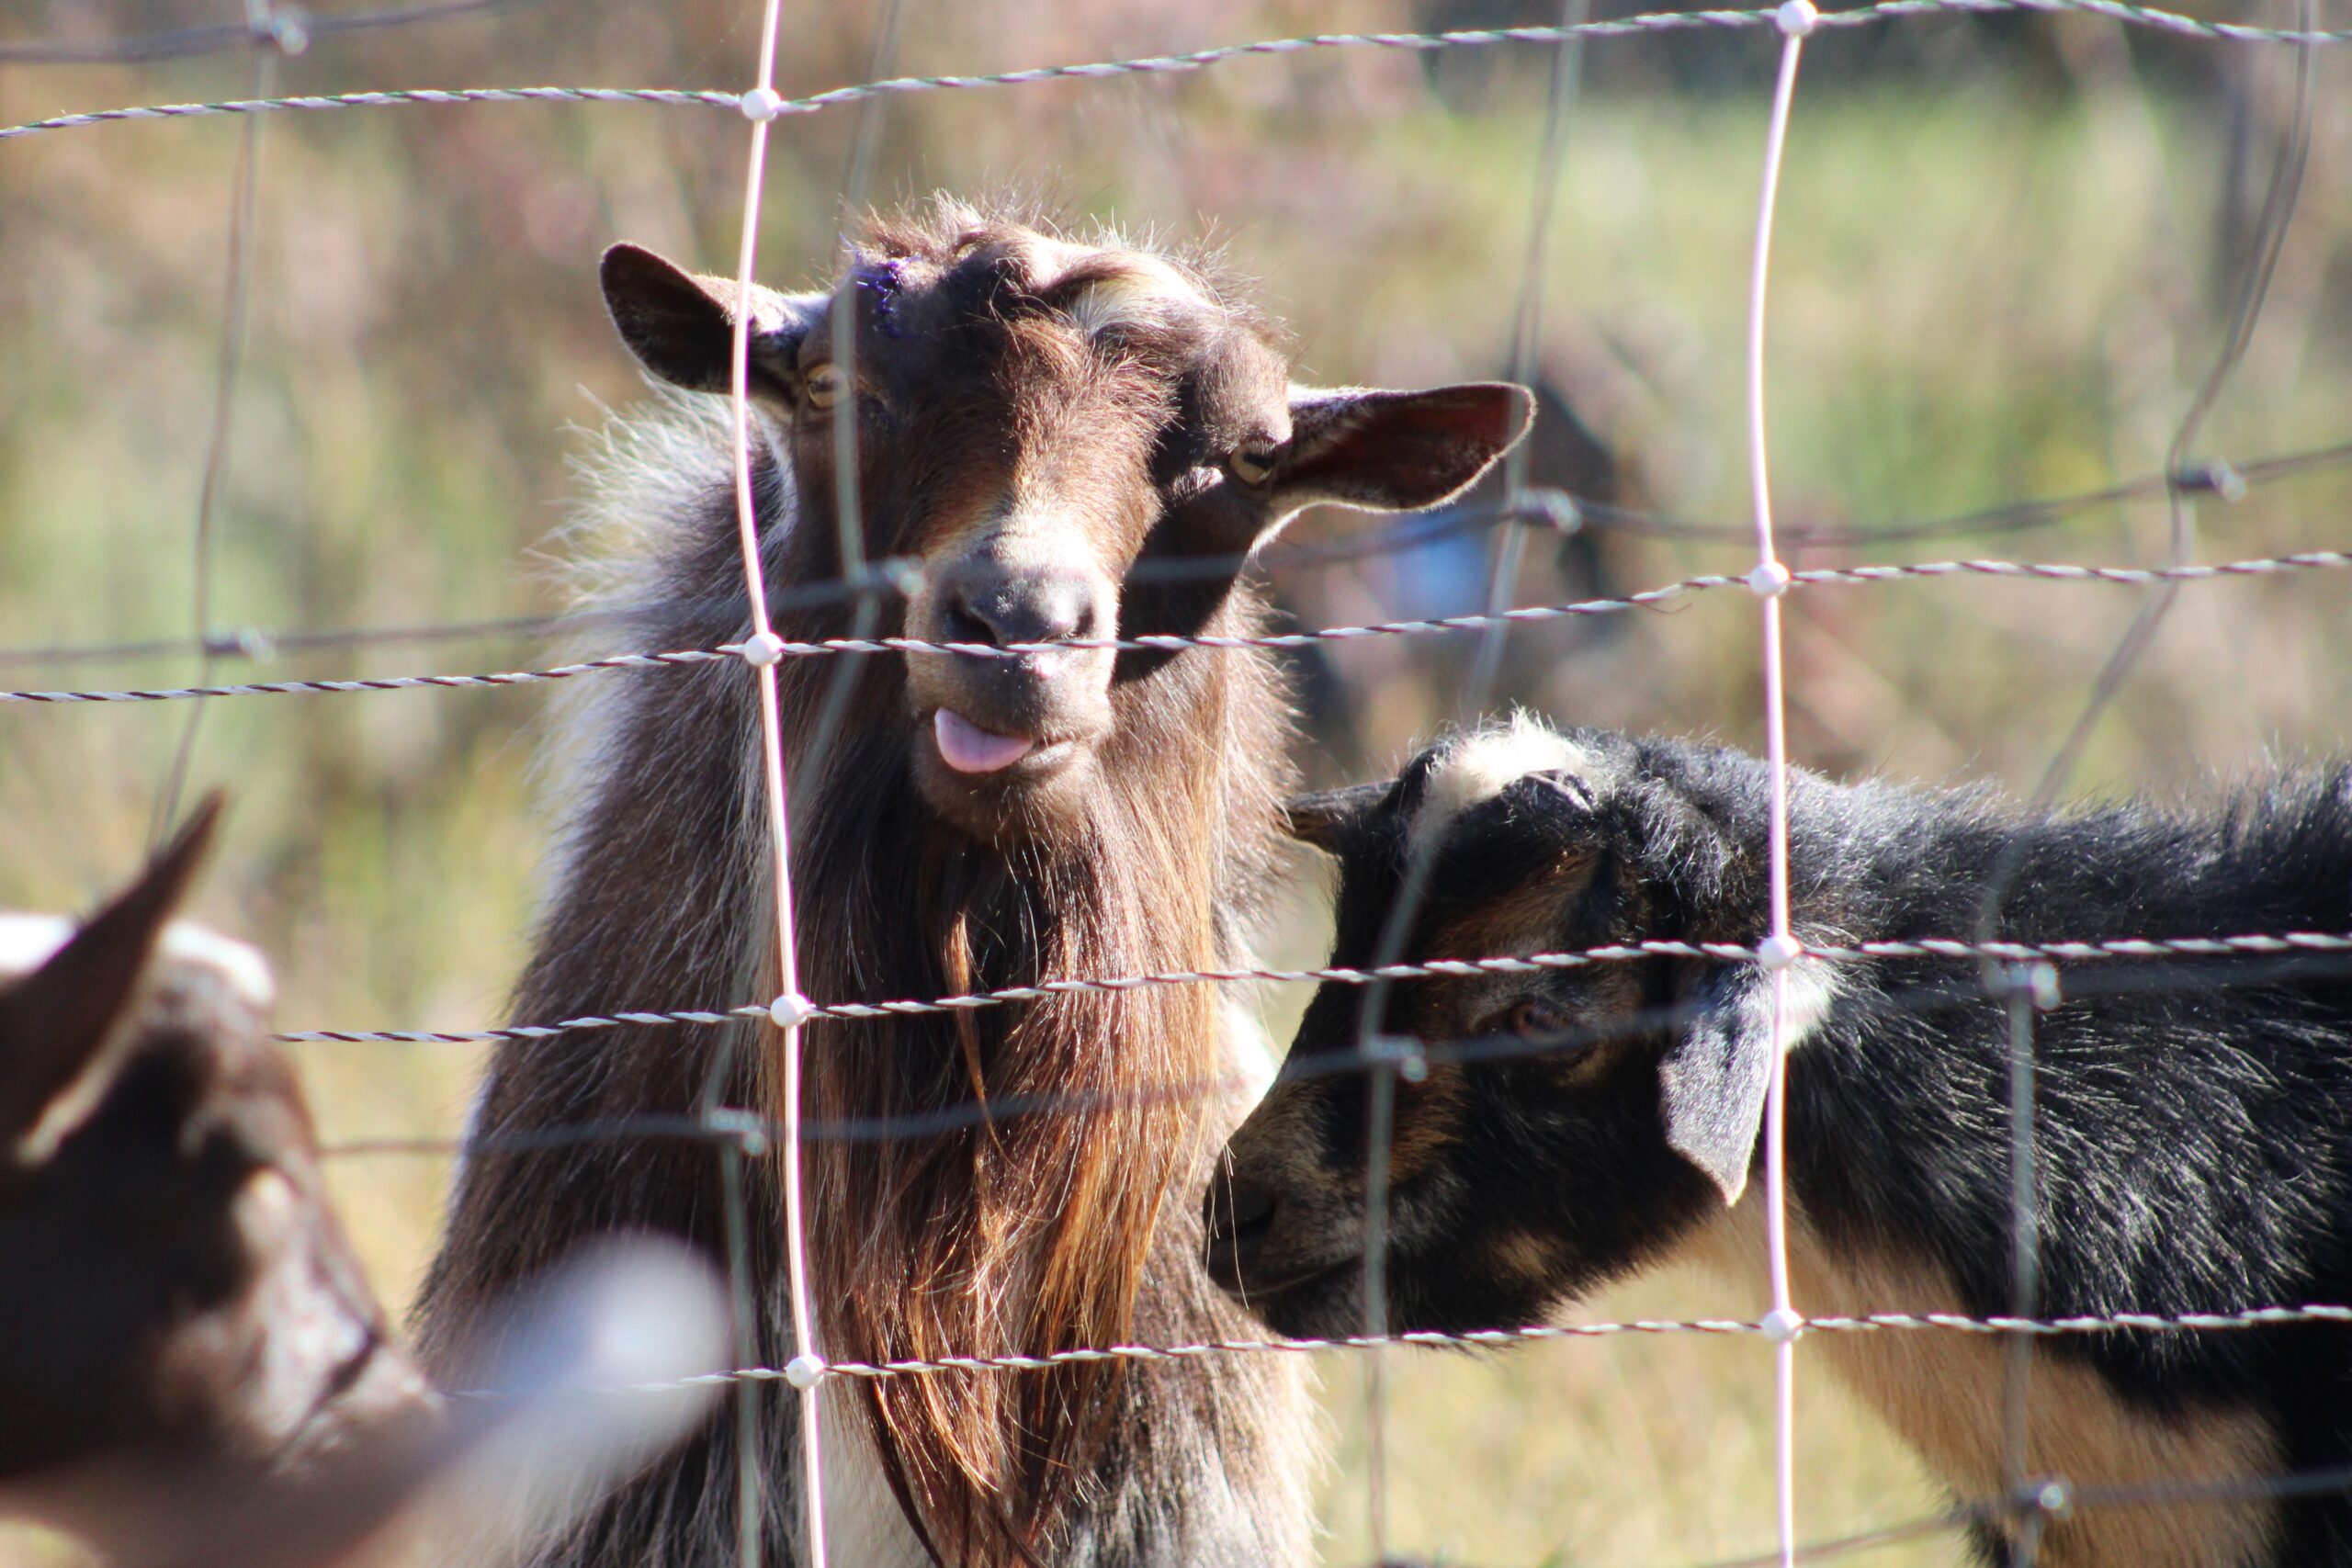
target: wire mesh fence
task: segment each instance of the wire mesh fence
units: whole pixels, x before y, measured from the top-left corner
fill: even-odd
[[[2060,1335],[2202,1334],[2352,1320],[2346,1303],[2245,1302],[2235,1311],[2045,1317],[2035,1292],[2034,1018],[2039,1003],[2018,965],[2064,965],[2066,996],[2086,988],[2196,989],[2244,983],[2228,964],[2255,959],[2308,973],[2352,968],[2352,933],[2278,931],[2188,939],[2086,930],[2062,942],[2016,942],[1987,930],[1904,942],[1801,943],[1792,919],[1786,788],[1790,702],[1804,678],[1784,664],[1782,619],[1792,591],[1979,579],[2147,591],[2042,776],[2035,805],[2051,807],[2185,585],[2326,572],[2352,557],[2327,547],[2201,560],[2194,506],[2343,466],[2352,446],[2335,442],[2249,461],[2202,453],[2201,429],[2260,321],[2312,152],[2317,58],[2352,32],[2324,28],[2314,0],[2289,26],[2250,25],[2099,0],[1904,0],[1824,13],[1799,0],[1770,10],[1663,12],[1589,21],[1574,0],[1553,25],[1311,35],[979,74],[891,75],[904,18],[885,8],[866,82],[789,97],[775,88],[784,7],[768,0],[744,90],[561,87],[420,88],[272,96],[276,63],[331,39],[510,9],[517,0],[468,0],[322,17],[254,0],[241,21],[134,36],[0,43],[0,67],[160,62],[249,48],[252,88],[244,98],[76,110],[0,128],[0,141],[57,136],[123,122],[240,116],[243,136],[232,184],[222,331],[193,539],[189,637],[0,649],[0,667],[194,657],[199,674],[188,686],[0,690],[0,705],[189,703],[154,811],[157,834],[175,816],[210,698],[532,685],[582,677],[660,682],[692,665],[748,665],[758,684],[775,994],[459,1030],[302,1029],[284,1042],[419,1044],[566,1039],[621,1026],[709,1030],[747,1021],[775,1029],[782,1076],[775,1116],[726,1099],[737,1031],[722,1030],[697,1112],[469,1138],[345,1139],[330,1155],[470,1156],[651,1138],[707,1144],[720,1169],[736,1324],[737,1472],[731,1479],[739,1563],[758,1563],[769,1531],[758,1386],[781,1381],[797,1392],[804,1561],[825,1562],[825,1384],[929,1376],[1018,1377],[1069,1364],[1352,1349],[1377,1360],[1386,1348],[1681,1334],[1759,1337],[1773,1349],[1776,1551],[1753,1562],[1827,1561],[1910,1538],[1994,1525],[2030,1562],[2045,1525],[2080,1512],[2195,1499],[2219,1483],[2104,1484],[2034,1472],[2025,1421],[2035,1343]],[[212,587],[214,518],[234,438],[266,118],[279,112],[561,103],[718,109],[750,122],[735,278],[743,298],[754,283],[768,144],[821,111],[860,105],[864,121],[841,186],[845,224],[868,200],[882,106],[923,94],[1122,82],[1349,51],[1544,51],[1543,130],[1514,297],[1513,378],[1537,379],[1556,195],[1573,139],[1588,40],[1747,33],[1776,56],[1746,303],[1745,438],[1752,530],[1541,486],[1514,457],[1501,494],[1340,543],[1273,546],[1256,557],[1268,570],[1387,558],[1444,536],[1484,536],[1483,609],[1238,636],[1148,635],[986,644],[876,634],[880,611],[921,588],[919,563],[866,560],[854,487],[837,492],[843,571],[836,581],[771,583],[761,555],[761,430],[752,400],[751,312],[736,314],[729,405],[742,593],[713,606],[745,635],[710,647],[632,651],[506,672],[215,682],[221,663],[466,638],[595,634],[633,624],[633,608],[356,629],[223,631]],[[1205,967],[1138,974],[1076,974],[944,997],[802,997],[796,968],[810,937],[795,927],[788,752],[776,679],[783,661],[833,657],[840,670],[817,731],[829,737],[861,659],[1000,659],[1090,649],[1214,656],[1219,650],[1317,651],[1344,643],[1474,632],[1479,647],[1447,705],[1474,722],[1505,686],[1506,633],[1522,626],[1652,610],[1722,591],[1754,600],[1764,747],[1775,778],[1769,925],[1742,943],[1663,942],[1413,963],[1402,952],[1430,875],[1425,852],[1408,867],[1375,963],[1362,966]],[[2267,47],[2291,64],[2293,93],[2277,157],[2233,278],[2223,339],[2152,477],[1917,522],[1787,521],[1768,469],[1769,295],[1776,208],[1809,39],[1940,17],[2024,13],[2083,16],[2216,49]],[[876,1362],[824,1357],[809,1294],[806,1238],[845,1219],[807,1207],[799,1179],[805,1143],[908,1140],[1016,1117],[1080,1115],[1140,1101],[1194,1108],[1246,1091],[1228,1075],[1127,1093],[1011,1096],[929,1117],[804,1122],[798,1074],[831,1021],[963,1013],[1080,993],[1318,983],[1363,987],[1374,997],[1355,1052],[1310,1070],[1363,1076],[1370,1089],[1364,1334],[1332,1339],[1086,1345],[1036,1356],[989,1352]],[[1645,963],[1667,957],[1757,967],[1773,978],[1775,1062],[1761,1166],[1771,1292],[1753,1316],[1495,1327],[1464,1335],[1388,1331],[1382,1276],[1396,1089],[1432,1061],[1473,1061],[1566,1044],[1477,1040],[1396,1043],[1380,1029],[1381,998],[1396,981]],[[1898,960],[1942,962],[1947,977],[1892,995],[1885,1006],[1928,1012],[1969,997],[2007,1007],[2014,1032],[2009,1101],[2017,1302],[2007,1314],[1928,1311],[1808,1316],[1789,1275],[1781,1034],[1792,972]],[[1808,1541],[1793,1409],[1810,1337],[1913,1332],[1995,1337],[2011,1351],[2001,1491],[1891,1528]],[[1790,560],[1933,539],[2009,534],[2143,499],[2167,506],[2165,559],[2156,566],[1964,559],[1791,566]],[[1654,589],[1550,603],[1516,603],[1530,538],[1590,532],[1754,548],[1752,570],[1690,575]],[[1369,1380],[1366,1539],[1388,1556],[1385,1382]],[[753,1279],[754,1162],[778,1172],[786,1279]],[[789,1299],[794,1356],[782,1367],[760,1364],[753,1299],[781,1286]],[[861,617],[854,636],[797,640],[777,634],[771,614],[846,603]],[[2352,1489],[2352,1475],[2332,1471],[2244,1478],[2233,1494],[2279,1498]],[[832,423],[842,473],[857,474],[859,426],[845,402]],[[834,356],[851,364],[854,335],[837,331]],[[1655,1032],[1673,1021],[1653,1012],[1629,1027]]]

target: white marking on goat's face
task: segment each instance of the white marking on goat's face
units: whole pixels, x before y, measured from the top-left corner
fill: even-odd
[[[1138,255],[1133,259],[1132,270],[1086,285],[1068,305],[1071,318],[1082,333],[1091,338],[1117,325],[1162,325],[1177,316],[1211,310],[1208,300],[1178,270],[1159,257]]]
[[[75,930],[74,922],[61,916],[0,913],[0,980],[19,978],[35,971],[63,946]]]
[[[1584,749],[1523,711],[1515,713],[1506,726],[1479,730],[1457,741],[1439,757],[1428,778],[1409,829],[1415,843],[1443,833],[1464,811],[1496,795],[1521,778],[1538,773],[1579,773],[1590,767],[1592,760]]]
[[[250,1374],[242,1386],[246,1411],[276,1447],[291,1438],[321,1406],[336,1373],[368,1350],[371,1335],[365,1307],[347,1299],[318,1251],[323,1213],[281,1172],[265,1168],[250,1179],[235,1202],[234,1220],[254,1277],[244,1309],[257,1336]]]
[[[265,957],[255,949],[188,921],[175,921],[166,926],[156,950],[161,963],[210,970],[240,1000],[258,1011],[274,1005],[275,985]],[[78,927],[70,919],[57,916],[0,913],[0,980],[17,979],[36,970],[61,949]]]

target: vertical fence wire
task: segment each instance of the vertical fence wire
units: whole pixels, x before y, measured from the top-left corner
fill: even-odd
[[[857,336],[859,290],[854,284],[829,312],[830,354],[842,390],[830,419],[832,442],[838,564],[842,580],[856,585],[848,636],[865,639],[875,633],[886,589],[870,578],[863,523],[859,377]],[[871,189],[888,98],[880,96],[865,100],[860,107],[839,211],[843,232],[839,249],[843,276],[857,264],[856,249],[846,231],[865,207]],[[845,660],[833,673],[819,715],[801,752],[813,763],[824,756],[846,715],[858,675],[857,664]],[[905,0],[883,0],[883,13],[876,28],[869,75],[876,80],[887,76],[895,67],[904,21]]]
[[[783,646],[770,624],[752,458],[749,367],[760,216],[769,128],[781,99],[773,86],[781,2],[764,0],[755,85],[743,97],[743,112],[752,122],[738,265],[730,374],[731,430],[738,527],[752,630],[744,655],[756,670],[765,806],[770,838],[779,995],[772,1013],[782,1054],[780,1165],[794,1351],[791,1382],[797,1391],[806,1568],[825,1568],[826,1551],[819,1361],[811,1322],[800,1155],[801,1028],[807,1008],[798,991],[787,800],[775,665]],[[759,1568],[763,1522],[755,1390],[745,1384],[738,1395],[739,1568]],[[732,1225],[741,1230],[744,1197],[740,1176],[726,1193]],[[739,1304],[747,1292],[741,1248],[729,1258]],[[738,1337],[755,1330],[754,1320],[738,1323]]]
[[[1801,952],[1792,931],[1789,860],[1788,773],[1782,651],[1781,601],[1791,581],[1788,569],[1776,558],[1766,434],[1765,333],[1770,257],[1787,130],[1804,40],[1818,18],[1811,0],[1785,0],[1776,17],[1782,41],[1761,178],[1750,280],[1747,350],[1747,444],[1758,563],[1749,581],[1761,604],[1763,706],[1771,789],[1770,826],[1770,934],[1760,949],[1770,987],[1770,1076],[1764,1119],[1767,1239],[1771,1305],[1763,1321],[1775,1355],[1774,1488],[1780,1551],[1784,1566],[1796,1562],[1794,1462],[1795,1343],[1800,1322],[1792,1304],[1788,1261],[1785,1135],[1787,1069],[1785,1051],[1789,970]]]
[[[2004,967],[2007,1000],[2009,1126],[2012,1226],[2012,1313],[2019,1318],[2033,1318],[2039,1307],[2041,1262],[2036,1139],[2035,1008],[2044,998],[2055,1000],[2057,977],[2052,966],[2012,964]],[[2002,1483],[2005,1495],[2012,1500],[2025,1497],[2031,1461],[2030,1394],[2034,1347],[2030,1335],[2008,1336],[2005,1382]],[[2015,1534],[2010,1548],[2011,1568],[2030,1568],[2038,1559],[2047,1516],[2036,1508],[2013,1515]]]
[[[1388,1335],[1386,1288],[1396,1100],[1400,1080],[1419,1081],[1423,1060],[1411,1042],[1389,1039],[1385,1029],[1390,983],[1382,979],[1369,987],[1360,1027],[1358,1051],[1373,1063],[1368,1085],[1362,1332],[1377,1342]],[[1582,64],[1582,34],[1566,30],[1555,39],[1515,318],[1510,358],[1513,378],[1526,386],[1535,370],[1552,224]],[[1366,1366],[1367,1531],[1376,1562],[1388,1558],[1386,1347],[1376,1343],[1368,1350]],[[1510,601],[1523,558],[1526,529],[1519,515],[1526,487],[1528,443],[1523,440],[1504,458],[1504,520],[1497,536],[1485,604],[1491,617]],[[1421,833],[1412,839],[1403,878],[1384,922],[1374,961],[1376,968],[1400,959],[1427,892],[1440,836]],[[1472,667],[1453,705],[1457,724],[1475,724],[1483,714],[1501,674],[1509,622],[1495,618],[1481,635]],[[1583,23],[1589,0],[1562,0],[1562,28]]]
[[[2195,498],[2181,478],[2203,426],[2252,341],[2280,257],[2307,167],[2315,109],[2313,46],[2307,40],[2296,42],[2297,66],[2290,125],[2267,184],[2248,265],[2234,290],[2221,348],[2196,388],[2166,448],[2167,567],[2186,568],[2196,555]],[[2048,964],[2026,967],[1986,962],[1980,969],[1987,995],[2006,1002],[2010,1037],[2008,1130],[2011,1177],[2013,1313],[2031,1318],[2040,1309],[2040,1224],[2034,1010],[2058,1000],[2058,976]],[[2154,641],[2178,594],[2177,580],[2155,584],[2103,665],[2084,705],[2044,770],[2027,809],[2030,817],[2048,813],[2077,765],[2094,731]],[[2048,1508],[2021,1506],[2031,1495],[2030,1392],[2035,1348],[2030,1335],[2009,1337],[2004,1390],[2003,1483],[2012,1505],[2011,1568],[2033,1568],[2049,1519]],[[2023,869],[2025,840],[2021,837],[1997,862],[1978,911],[1975,938],[1991,941],[2001,928],[2001,903]],[[2317,0],[2300,0],[2300,17],[2306,32],[2317,24]]]
[[[241,138],[230,197],[222,333],[192,543],[191,618],[199,650],[198,685],[210,685],[218,664],[212,626],[215,520],[231,450],[234,404],[247,335],[258,190],[261,117],[248,117]],[[167,769],[149,832],[150,851],[162,844],[177,817],[208,705],[198,703],[187,716]],[[264,98],[273,91],[277,60],[288,45],[272,12],[272,0],[243,0],[252,52],[251,96]]]

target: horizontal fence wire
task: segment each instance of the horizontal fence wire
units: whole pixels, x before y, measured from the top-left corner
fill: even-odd
[[[533,1040],[627,1026],[719,1024],[775,1016],[779,1007],[799,1020],[860,1020],[967,1011],[1071,993],[1127,991],[1164,986],[1217,983],[1331,983],[1363,987],[1390,981],[1555,972],[1600,964],[1665,958],[1756,964],[1763,960],[1754,945],[1648,941],[1580,950],[1354,967],[1200,969],[1105,977],[1071,977],[932,999],[818,1004],[796,1001],[744,1004],[721,1010],[631,1010],[575,1018],[553,1023],[465,1031],[310,1031],[279,1032],[272,1038],[289,1043],[465,1043]],[[1830,964],[1915,959],[1988,959],[1999,964],[2352,953],[2352,933],[2287,932],[2209,938],[2124,939],[2041,943],[1928,939],[1805,946],[1802,957]]]
[[[1686,1319],[1532,1325],[1459,1332],[1416,1331],[1349,1337],[1235,1338],[1166,1345],[1126,1344],[1070,1349],[1041,1355],[991,1355],[883,1361],[831,1360],[813,1370],[815,1376],[873,1381],[960,1372],[1038,1371],[1067,1365],[1114,1361],[1170,1362],[1227,1355],[1309,1354],[1390,1348],[1496,1348],[1537,1342],[1668,1335],[1761,1336],[1769,1330],[1759,1320]],[[1797,1333],[1839,1335],[1942,1331],[1986,1337],[2062,1337],[2123,1333],[2171,1334],[2227,1332],[2309,1324],[2352,1325],[2352,1305],[2315,1303],[2174,1314],[2121,1314],[2034,1319],[1895,1312],[1802,1318]],[[788,1382],[810,1373],[764,1366],[732,1369],[674,1381],[625,1385],[615,1392],[653,1392],[752,1382]],[[499,1390],[468,1390],[458,1398],[493,1398]]]
[[[1751,531],[1743,525],[1681,519],[1543,487],[1528,487],[1516,504],[1444,506],[1363,535],[1314,543],[1279,542],[1263,549],[1181,561],[1138,561],[1127,581],[1149,581],[1255,567],[1274,571],[1335,565],[1414,550],[1466,530],[1516,518],[1544,522],[1561,533],[1615,532],[1665,539],[1747,547]],[[742,600],[664,599],[546,614],[387,626],[292,630],[233,627],[190,638],[0,648],[0,666],[130,660],[196,656],[263,661],[286,654],[502,637],[548,637],[681,610],[742,611]],[[2169,493],[2209,493],[2233,502],[2276,480],[2352,464],[2352,442],[2238,464],[2216,459],[2173,473],[2149,475],[2098,489],[1918,520],[1832,526],[1798,521],[1781,526],[1790,550],[1868,548],[1883,544],[2014,533],[2048,525],[2082,512]],[[861,579],[791,585],[770,592],[771,609],[801,609],[836,604],[881,591],[904,591],[921,573],[912,559],[892,558]]]
[[[1711,590],[1755,588],[1749,577],[1702,574],[1624,597],[1512,608],[1495,615],[1473,614],[1250,636],[1148,636],[993,645],[896,637],[776,641],[764,649],[742,642],[712,649],[620,654],[536,671],[342,680],[315,680],[145,690],[0,691],[0,703],[63,705],[145,703],[207,698],[514,686],[568,679],[602,671],[700,664],[726,659],[807,658],[845,654],[912,653],[999,659],[1077,650],[1285,649],[1358,639],[1453,633],[1632,611]],[[1946,578],[1973,577],[2136,586],[2257,577],[2352,566],[2352,552],[2320,550],[2201,565],[2135,568],[1976,559],[1802,570],[1789,574],[1783,587],[1852,585]]]
[[[721,108],[765,118],[816,113],[879,96],[1186,73],[1239,59],[1337,49],[1374,48],[1419,51],[1519,43],[1557,43],[1566,39],[1624,38],[1690,30],[1770,28],[1776,25],[1776,9],[1654,12],[1619,19],[1579,24],[1416,33],[1330,33],[1252,41],[1176,54],[1045,67],[991,74],[901,77],[849,85],[795,99],[704,90],[544,86],[402,90],[131,107],[62,115],[0,130],[0,141],[119,121],[176,119],[268,112],[495,103],[631,104]],[[1880,4],[1820,14],[1816,29],[1852,28],[1895,18],[1939,15],[2080,14],[2199,39],[2296,45],[2338,44],[2352,39],[2352,29],[2302,31],[2210,21],[2159,8],[2122,4],[2116,0],[1884,0]]]
[[[2240,962],[2217,978],[2197,968],[2131,964],[2060,972],[2052,961],[2003,961],[1961,983],[1926,983],[1849,1001],[1847,1010],[1854,1018],[1919,1016],[1961,1006],[2025,999],[2038,1012],[2098,998],[2260,985],[2351,973],[2341,940],[2316,936],[2250,938],[2219,954]],[[1258,1076],[1230,1071],[1118,1091],[1047,1091],[979,1099],[931,1111],[809,1124],[806,1136],[823,1142],[902,1142],[1042,1114],[1080,1114],[1156,1106],[1195,1105],[1215,1098],[1254,1098],[1265,1086]],[[1432,1065],[1464,1065],[1552,1055],[1684,1026],[1703,1013],[1703,1007],[1683,1004],[1645,1010],[1559,1033],[1488,1035],[1444,1042],[1376,1035],[1353,1051],[1330,1051],[1286,1063],[1285,1078],[1398,1074],[1418,1081]],[[462,1137],[361,1139],[325,1147],[330,1156],[514,1155],[598,1142],[647,1140],[720,1143],[756,1152],[772,1147],[778,1124],[753,1112],[727,1107],[708,1117],[631,1116]],[[782,1008],[805,1023],[810,1011],[793,998],[764,1007],[749,1005],[732,1013],[644,1013],[636,1021],[654,1025],[754,1020]],[[337,1043],[462,1043],[498,1035],[353,1034],[295,1036]],[[517,1031],[526,1040],[553,1037],[560,1029]],[[586,1021],[589,1028],[616,1026],[602,1018]],[[2264,954],[2280,955],[2267,963],[2249,963]]]
[[[274,48],[288,54],[301,54],[314,41],[364,32],[376,32],[517,9],[544,3],[540,0],[425,0],[419,5],[320,14],[289,4],[272,4],[248,23],[223,23],[133,35],[74,40],[0,41],[0,65],[84,65],[148,63],[195,57],[253,45]]]

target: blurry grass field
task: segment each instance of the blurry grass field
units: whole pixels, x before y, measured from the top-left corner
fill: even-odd
[[[1788,152],[1771,317],[1771,450],[1783,521],[1860,526],[2091,488],[2152,472],[2218,341],[2223,272],[2278,137],[2290,55],[2245,51],[2203,73],[2084,17],[2019,26],[1906,22],[1932,42],[1883,62],[1861,33],[1814,44]],[[715,267],[732,255],[741,126],[689,109],[482,107],[277,117],[262,127],[254,311],[216,544],[216,625],[285,629],[441,623],[556,608],[570,453],[639,388],[603,322],[591,279],[600,246],[625,236]],[[1079,211],[1225,243],[1296,331],[1315,378],[1407,384],[1498,372],[1505,360],[1541,119],[1539,56],[1441,100],[1411,58],[1358,52],[1238,63],[1196,76],[908,99],[888,111],[881,194],[1029,186]],[[107,127],[0,145],[0,686],[177,685],[199,675],[195,659],[28,660],[6,649],[187,635],[191,538],[219,339],[230,175],[243,129],[219,122]],[[204,705],[192,777],[232,789],[235,814],[202,913],[266,949],[281,977],[285,1027],[464,1028],[495,1021],[525,947],[547,781],[531,768],[544,690],[231,700]],[[1668,516],[1743,520],[1740,339],[1770,42],[1706,41],[1720,69],[1696,85],[1673,77],[1677,40],[1589,46],[1550,251],[1542,367],[1613,454],[1631,498]],[[1390,1356],[1390,1544],[1474,1565],[1675,1562],[1762,1549],[1771,1542],[1769,1358],[1750,1340],[1627,1337],[1486,1356]],[[1978,581],[1810,591],[1791,600],[1792,729],[1799,760],[1829,770],[2031,786],[2138,601],[2131,591]],[[2274,751],[2342,750],[2352,708],[2352,577],[2192,586],[2086,755],[2076,793],[2178,786]],[[190,706],[0,709],[0,907],[75,908],[136,863]],[[697,0],[669,10],[585,5],[327,43],[280,72],[284,91],[548,81],[735,86],[752,45],[748,8]],[[2261,327],[2198,453],[2244,460],[2352,439],[2352,72],[2325,60],[2312,164]],[[1502,694],[1567,718],[1760,741],[1752,608],[1726,594],[1667,612],[1515,632]],[[977,71],[1416,18],[1398,6],[1070,5],[1044,19],[1009,0],[915,9],[899,69]],[[1464,638],[1340,647],[1315,676],[1302,755],[1318,783],[1366,773],[1450,717]],[[464,1046],[299,1047],[328,1141],[454,1134],[481,1055]],[[1800,1511],[1809,1537],[1912,1517],[1938,1495],[1885,1432],[1817,1377],[1801,1390]],[[385,1298],[405,1302],[430,1249],[447,1166],[437,1158],[342,1159],[335,1189]],[[824,267],[854,115],[783,125],[768,192],[766,276],[799,286]],[[2345,546],[2352,478],[2338,467],[2199,509],[2208,559]],[[232,55],[139,69],[0,70],[0,123],[79,107],[240,94],[247,64]],[[1803,554],[1796,565],[1973,554],[2118,563],[2162,558],[2162,500],[2090,510],[2016,537]],[[551,662],[543,644],[475,637],[218,665],[232,680],[493,670]],[[1326,1502],[1334,1563],[1366,1555],[1363,1363],[1322,1362],[1340,1460]],[[1386,615],[1420,585],[1378,559],[1282,576],[1283,600],[1307,625]],[[849,6],[804,18],[786,58],[787,93],[863,77],[870,12]],[[1602,536],[1595,559],[1610,592],[1747,565],[1740,548]],[[1753,1314],[1678,1273],[1589,1303],[1584,1317]],[[216,19],[195,6],[57,4],[0,29],[107,31]],[[1581,592],[1539,541],[1518,602]],[[1874,1553],[1873,1564],[1955,1562],[1949,1540]],[[0,1533],[0,1565],[51,1560],[23,1533]],[[1319,517],[1298,536],[1335,539],[1357,524]],[[1311,961],[1311,921],[1280,938]],[[2252,153],[2232,153],[2234,94]]]

